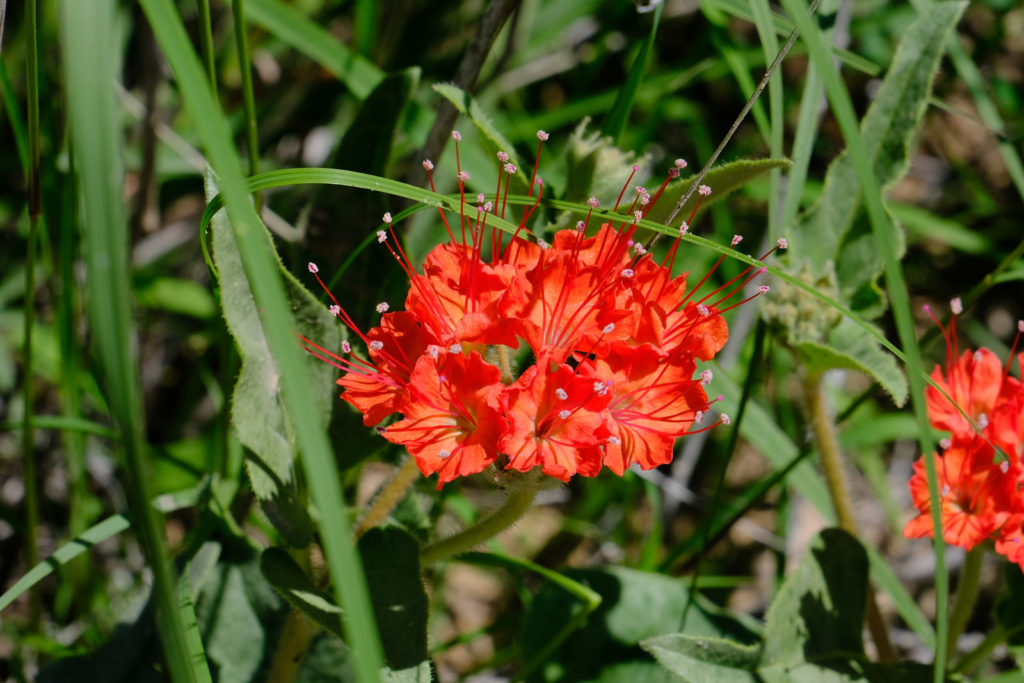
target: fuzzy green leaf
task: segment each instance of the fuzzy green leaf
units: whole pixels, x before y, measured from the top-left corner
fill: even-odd
[[[795,665],[811,659],[843,653],[847,656],[863,654],[862,630],[867,597],[868,562],[866,553],[857,540],[847,533],[837,529],[826,529],[813,539],[800,566],[784,583],[767,611],[763,665]]]
[[[647,639],[681,630],[689,634],[720,637],[756,642],[757,633],[744,622],[727,613],[721,613],[698,598],[689,610],[685,624],[680,624],[680,617],[690,597],[686,582],[680,579],[619,567],[610,567],[603,570],[572,570],[563,573],[569,578],[583,584],[601,596],[599,607],[587,616],[581,627],[566,637],[561,632],[563,625],[572,622],[581,607],[579,600],[551,582],[545,584],[532,603],[523,624],[521,641],[524,661],[530,662],[546,654],[544,668],[551,666],[573,674],[574,678],[584,680],[598,676],[599,672],[615,664],[638,660],[638,645]],[[560,637],[565,639],[553,653],[547,645]]]
[[[733,191],[774,169],[784,169],[789,167],[791,163],[788,159],[751,159],[731,162],[712,168],[706,175],[702,183],[712,188],[712,194],[702,199],[700,203],[701,211],[721,200]],[[696,176],[671,183],[657,203],[646,216],[647,220],[663,223],[673,210],[676,204],[686,193],[696,179]],[[678,213],[673,224],[677,224],[682,220],[689,221],[699,197],[695,192]]]
[[[378,527],[370,530],[359,541],[358,546],[363,562],[388,667],[398,671],[419,667],[427,658],[427,628],[428,602],[421,575],[419,558],[420,546],[410,534],[396,527]]]
[[[296,444],[282,404],[279,371],[271,352],[226,213],[215,214],[211,222],[214,262],[218,273],[222,308],[228,327],[242,355],[242,368],[232,396],[232,421],[241,442],[248,449],[246,466],[253,489],[272,521],[289,543],[297,547],[307,546],[312,536],[312,525],[304,506],[298,501],[292,473]],[[279,274],[283,281],[297,327],[295,331],[328,349],[338,348],[341,342],[338,324],[325,308],[276,259]],[[310,382],[309,391],[316,396],[327,397],[333,395],[336,372],[332,367],[309,356],[307,360]],[[317,403],[317,419],[326,427],[334,401],[324,400]],[[216,195],[216,189],[208,177],[207,184],[207,199]],[[263,233],[269,248],[273,248],[268,236]]]
[[[862,138],[880,186],[885,189],[902,177],[908,166],[908,151],[931,95],[931,87],[949,33],[958,20],[965,3],[945,2],[922,14],[908,27],[884,80],[861,123]],[[862,200],[853,163],[845,151],[830,165],[821,197],[816,205],[790,232],[790,260],[794,263],[802,261],[822,265],[831,259],[842,259],[843,243],[852,241],[848,237]],[[872,266],[851,268],[840,287],[849,293],[881,272],[882,262],[876,248]],[[902,246],[902,232],[896,236]]]
[[[759,679],[754,672],[760,661],[760,648],[756,646],[746,646],[727,640],[708,637],[699,637],[678,633],[647,639],[640,645],[656,658],[662,666],[689,683],[753,683]]]
[[[826,370],[832,368],[843,368],[857,370],[871,376],[888,392],[897,406],[902,406],[906,400],[908,393],[906,376],[892,355],[883,350],[869,337],[863,334],[861,329],[845,318],[830,333],[827,344],[803,342],[794,345],[804,363],[811,370]]]
[[[317,589],[292,557],[285,551],[279,548],[268,548],[260,555],[260,570],[268,582],[294,607],[332,633],[340,637],[342,634],[340,616],[341,611],[331,596]]]

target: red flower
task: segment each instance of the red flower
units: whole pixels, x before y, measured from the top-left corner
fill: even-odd
[[[936,468],[941,500],[943,536],[946,542],[969,550],[999,531],[1012,517],[1024,513],[1024,504],[1017,490],[1017,483],[1022,474],[1020,463],[1006,460],[997,461],[992,447],[985,439],[973,436],[963,437],[955,436],[950,446],[941,456],[936,455]],[[917,460],[910,484],[913,501],[920,514],[907,524],[903,534],[912,538],[933,535],[933,529],[928,484],[923,460]]]
[[[429,353],[419,358],[410,378],[406,395],[396,408],[405,418],[385,428],[383,436],[390,441],[404,445],[414,457],[424,475],[438,473],[441,484],[462,476],[480,472],[496,459],[496,443],[506,427],[501,398],[503,389],[498,368],[486,363],[476,351],[469,354],[438,352],[436,358]]]
[[[610,397],[607,409],[609,436],[603,444],[605,466],[620,475],[634,463],[647,470],[671,462],[674,440],[683,434],[709,410],[709,403],[702,384],[710,379],[710,370],[701,378],[695,378],[696,366],[692,353],[679,354],[665,359],[660,358],[653,346],[632,347],[619,343],[613,345],[603,358],[581,364],[582,375],[602,384]]]
[[[507,414],[510,421],[509,430],[498,443],[499,449],[509,457],[508,468],[526,472],[539,465],[545,474],[567,481],[573,474],[596,475],[601,467],[600,445],[607,437],[606,417],[602,412],[609,399],[606,391],[594,387],[594,381],[576,374],[570,366],[559,363],[553,371],[548,369],[549,361],[542,359],[526,370],[507,391]]]
[[[729,337],[722,313],[754,297],[724,306],[764,269],[750,269],[699,299],[697,293],[709,276],[687,290],[687,277],[670,274],[686,224],[660,264],[634,238],[638,223],[685,164],[679,161],[652,197],[643,187],[634,187],[628,213],[618,212],[626,187],[612,210],[623,217],[619,223],[604,223],[592,237],[585,234],[598,200],[589,199],[590,213],[572,229],[556,232],[550,245],[537,238],[528,238],[527,221],[542,199],[543,186],[534,169],[529,195],[537,194],[510,238],[487,224],[492,215],[505,219],[509,179],[516,170],[500,152],[498,189],[491,201],[478,194],[475,217],[467,216],[465,187],[470,175],[458,167],[461,207],[457,224],[439,210],[450,240],[430,251],[420,273],[405,254],[386,213],[378,237],[411,278],[404,311],[392,313],[381,303],[382,323],[364,335],[336,300],[332,309],[368,349],[367,359],[348,348],[339,356],[304,339],[310,352],[344,370],[343,398],[363,413],[365,425],[374,425],[396,412],[403,417],[382,431],[386,439],[406,446],[424,474],[438,473],[441,484],[496,463],[522,472],[535,468],[565,481],[575,474],[595,476],[604,464],[621,475],[633,463],[648,469],[671,461],[674,439],[688,432],[709,408],[695,360],[711,360]],[[525,340],[535,364],[514,372],[520,340]]]

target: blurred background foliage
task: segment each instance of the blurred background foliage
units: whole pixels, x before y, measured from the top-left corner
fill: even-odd
[[[456,81],[529,168],[538,128],[552,134],[539,169],[551,198],[572,198],[573,154],[589,132],[617,132],[593,180],[603,201],[613,200],[623,166],[644,159],[657,176],[679,156],[696,169],[709,157],[765,70],[765,55],[748,2],[666,0],[629,115],[618,126],[613,108],[652,29],[655,13],[625,1],[419,2],[247,0],[245,34],[251,58],[259,171],[328,165],[422,185],[421,152],[446,100],[435,86]],[[261,505],[242,471],[243,447],[231,429],[230,399],[241,365],[204,252],[198,221],[205,207],[202,142],[141,7],[121,2],[112,29],[119,66],[116,125],[122,136],[130,275],[151,491],[165,514],[169,547],[208,569],[192,595],[216,680],[263,680],[288,607],[260,576],[255,549],[282,543],[280,500]],[[25,468],[20,430],[26,410],[35,416],[40,558],[100,521],[125,511],[131,496],[105,386],[89,345],[97,339],[85,311],[82,243],[74,228],[77,193],[67,124],[60,14],[50,2],[39,7],[39,51],[42,214],[34,263],[27,257],[30,225],[26,179],[27,19],[24,3],[8,4],[0,57],[0,429],[0,588],[6,590],[28,572]],[[717,541],[701,558],[701,594],[709,603],[761,618],[784,575],[823,522],[804,500],[770,478],[779,465],[765,450],[808,450],[795,361],[771,332],[757,343],[755,309],[737,311],[717,390],[736,398],[748,372],[756,372],[755,404],[729,466],[730,432],[722,429],[681,442],[674,465],[642,476],[580,478],[543,496],[535,510],[500,541],[505,551],[550,568],[623,567],[674,576],[692,573],[700,539]],[[1005,353],[1024,308],[1020,185],[1006,165],[1006,148],[1020,156],[1024,131],[1024,10],[1010,0],[987,0],[969,5],[955,33],[1005,125],[986,124],[976,94],[947,59],[942,62],[905,177],[888,192],[886,204],[906,232],[904,267],[914,312],[978,288],[962,327],[971,341]],[[40,615],[21,592],[0,619],[0,680],[27,681],[49,664],[47,680],[69,680],[57,660],[96,651],[97,677],[121,653],[155,647],[153,632],[124,625],[146,622],[147,563],[137,541],[120,527],[39,583]],[[906,484],[916,452],[914,421],[862,374],[842,372],[827,376],[865,541],[880,550],[922,614],[934,618],[933,561],[927,544],[901,538],[910,507]],[[259,198],[285,270],[302,279],[307,261],[316,260],[356,319],[367,323],[378,300],[401,300],[404,276],[389,255],[367,247],[384,211],[407,208],[400,198],[351,188],[311,185],[264,191]],[[535,621],[564,608],[531,572],[454,564],[430,572],[429,647],[443,681],[482,671],[519,671],[542,644],[514,645]],[[832,31],[844,81],[860,117],[867,109],[916,10],[903,2],[823,2],[818,25]],[[333,409],[331,425],[345,494],[358,509],[401,455],[360,423],[331,390],[310,398]],[[796,136],[808,59],[799,41],[776,74],[784,97],[776,113],[761,99],[722,155],[721,162],[770,156],[771,128],[781,124],[784,157]],[[752,248],[771,237],[767,207],[773,191],[786,192],[764,175],[712,207],[696,222],[695,232],[723,245],[739,233]],[[436,493],[426,480],[396,513],[416,536],[472,519],[494,502],[492,489],[481,478]],[[243,83],[231,4],[211,3],[212,63],[219,100],[240,151],[248,148]],[[827,167],[845,146],[823,97],[806,180],[797,187],[802,210],[815,202]],[[492,192],[494,171],[488,138],[463,115],[463,159],[481,191]],[[337,641],[320,634],[307,655],[300,680],[347,680],[330,666],[346,659]],[[442,234],[432,212],[419,212],[404,225],[411,255],[420,257]],[[901,655],[927,662],[928,649],[887,600],[884,605]],[[723,475],[723,500],[744,508],[718,535],[699,532]],[[989,610],[1002,584],[990,565],[979,609],[964,636],[980,638],[991,626]],[[599,675],[600,665],[573,661],[581,646],[569,642],[546,678]],[[25,301],[34,303],[31,406],[25,404]],[[197,54],[202,54],[200,6],[191,1],[176,3]],[[927,367],[942,358],[941,340],[923,314],[917,318]],[[440,192],[453,188],[453,150],[433,149]],[[609,655],[627,681],[640,638],[664,632],[652,630]],[[686,248],[683,268],[703,274],[718,256],[708,249]],[[508,16],[483,52],[473,41],[504,5]],[[724,282],[742,267],[728,260],[715,277]],[[314,553],[310,573],[325,572],[323,558]],[[302,508],[305,486],[299,473],[295,505]],[[34,268],[34,291],[24,290],[28,267]],[[890,319],[877,321],[895,339]],[[780,19],[780,41],[791,27]]]

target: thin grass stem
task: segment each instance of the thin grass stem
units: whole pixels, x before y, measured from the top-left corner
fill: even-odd
[[[36,0],[28,0],[26,8],[27,40],[26,66],[27,70],[28,171],[29,216],[30,224],[27,246],[25,274],[25,293],[23,315],[24,332],[22,397],[24,410],[22,437],[26,518],[26,561],[33,568],[39,561],[38,539],[39,505],[38,462],[35,448],[33,331],[35,326],[35,285],[36,256],[41,214],[40,141],[38,47],[38,9]],[[30,619],[33,630],[39,628],[41,616],[41,601],[38,590],[34,588],[30,593]]]

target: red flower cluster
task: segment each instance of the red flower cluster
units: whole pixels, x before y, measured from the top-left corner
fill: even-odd
[[[387,303],[380,303],[381,323],[364,334],[335,300],[332,310],[363,342],[369,352],[361,356],[346,341],[339,356],[305,340],[309,351],[347,372],[338,382],[345,390],[341,397],[358,409],[369,427],[398,412],[403,418],[379,430],[385,438],[408,449],[425,475],[437,473],[441,484],[495,465],[524,472],[539,466],[545,474],[567,481],[573,474],[596,475],[604,465],[620,475],[634,463],[648,469],[671,461],[674,439],[692,431],[713,404],[704,393],[712,372],[697,372],[697,361],[713,359],[729,335],[722,313],[750,299],[726,305],[761,269],[749,268],[728,283],[699,298],[696,293],[707,277],[688,290],[686,274],[673,277],[670,271],[680,242],[677,238],[663,261],[657,263],[633,237],[639,222],[686,162],[678,160],[654,195],[638,185],[620,225],[605,223],[590,237],[587,230],[598,201],[591,197],[586,219],[555,234],[551,244],[530,236],[525,224],[540,202],[544,187],[534,168],[529,197],[538,192],[511,238],[486,224],[492,215],[505,219],[509,180],[518,169],[500,152],[498,189],[491,200],[478,194],[475,211],[467,211],[465,186],[470,174],[458,168],[462,209],[456,223],[440,212],[450,239],[427,254],[421,274],[414,268],[394,234],[389,213],[378,236],[404,268],[411,283],[402,311],[390,311]],[[515,358],[520,354],[533,363],[517,372]],[[632,179],[631,175],[613,210],[617,212]],[[517,354],[522,339],[530,353]],[[423,162],[429,174],[434,164]]]
[[[956,316],[963,308],[958,300],[953,300],[954,316],[948,329],[942,328],[947,344],[946,370],[936,367],[931,376],[939,390],[930,386],[926,391],[927,410],[933,427],[951,433],[941,441],[942,454],[935,457],[941,504],[944,541],[970,550],[987,539],[994,539],[996,550],[1024,568],[1024,426],[1024,383],[1008,374],[1014,353],[1005,365],[987,348],[959,353],[956,337]],[[919,515],[909,522],[903,532],[909,537],[933,536],[931,504],[923,459],[915,463],[910,489]],[[1014,351],[1024,327],[1022,320],[1014,345]],[[1017,361],[1024,365],[1024,354],[1020,354]]]

